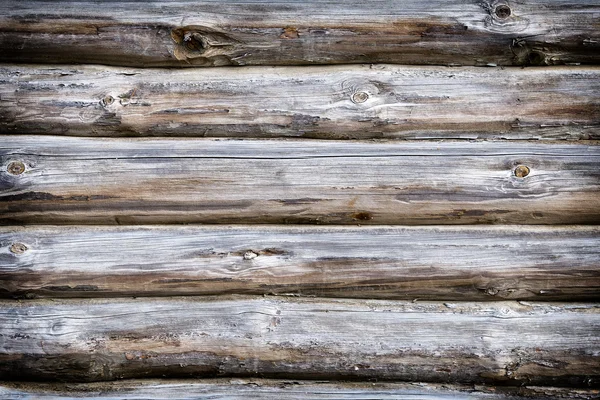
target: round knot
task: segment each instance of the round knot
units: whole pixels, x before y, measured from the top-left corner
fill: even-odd
[[[365,92],[360,91],[360,92],[354,92],[351,98],[354,103],[363,103],[367,101],[369,97],[369,95]]]
[[[514,171],[514,175],[519,178],[523,178],[529,175],[530,171],[529,167],[528,167],[524,165],[520,165],[516,167]]]
[[[7,167],[7,172],[12,175],[19,175],[23,173],[24,173],[26,168],[24,163],[20,161],[14,161],[10,163],[9,163]]]
[[[114,100],[114,99],[112,96],[108,95],[101,100],[101,105],[103,106],[107,106],[113,104]]]
[[[494,12],[495,16],[500,19],[506,19],[510,17],[512,13],[511,9],[508,5],[502,4],[495,7]]]
[[[22,254],[28,250],[28,248],[25,244],[21,243],[14,243],[10,246],[9,250],[14,254]]]

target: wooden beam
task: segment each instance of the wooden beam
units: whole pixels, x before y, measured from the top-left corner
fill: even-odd
[[[524,299],[577,301],[600,299],[600,227],[359,227],[303,227],[259,226],[219,227],[215,226],[81,227],[56,227],[0,228],[0,295],[12,297],[90,297],[237,294],[273,294],[336,297],[448,300],[481,300]]]
[[[113,382],[81,383],[43,383],[21,382],[0,383],[0,397],[9,400],[36,400],[40,399],[73,400],[82,398],[91,399],[116,399],[131,400],[145,399],[149,400],[250,399],[278,400],[299,399],[319,399],[362,400],[367,399],[396,400],[452,400],[456,399],[499,400],[508,400],[531,399],[535,400],[560,399],[591,399],[598,395],[598,390],[531,386],[514,387],[498,386],[493,387],[480,385],[470,386],[447,384],[436,384],[416,382],[411,383],[363,382],[335,382],[261,379],[237,379],[169,380],[130,380]]]
[[[0,144],[0,222],[6,224],[37,223],[135,224],[142,223],[250,223],[375,224],[461,224],[484,223],[553,224],[600,224],[600,147],[594,144],[511,142],[371,142],[280,140],[252,140],[120,139],[35,136],[5,136]]]
[[[599,387],[600,375],[599,349],[600,309],[595,304],[525,303],[506,302],[488,303],[436,303],[342,300],[222,297],[216,298],[109,300],[65,300],[24,302],[0,301],[0,379],[98,381],[126,378],[228,376],[303,379],[365,379],[445,382]]]
[[[453,138],[560,139],[600,139],[600,67],[564,67],[519,69],[481,68],[408,67],[383,65],[259,68],[231,68],[191,70],[114,68],[93,66],[23,66],[5,65],[0,70],[0,133],[18,133],[87,136],[172,136],[349,138],[449,139]]]
[[[55,1],[22,0],[0,4],[0,61],[94,63],[137,66],[198,66],[318,64],[387,62],[407,64],[518,65],[550,65],[570,63],[598,63],[600,59],[600,35],[597,28],[598,2],[591,0],[565,1],[560,0],[492,1],[433,0],[426,2],[415,0],[392,2],[381,0],[259,2],[244,0],[222,2],[205,0],[103,2],[93,1],[62,1],[58,8]]]

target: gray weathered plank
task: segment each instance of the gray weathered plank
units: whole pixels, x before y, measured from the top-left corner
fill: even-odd
[[[596,304],[524,303],[506,302],[484,303],[430,303],[371,300],[343,300],[222,297],[215,298],[186,298],[118,300],[64,300],[23,302],[0,300],[0,379],[92,381],[147,377],[251,376],[298,379],[328,379],[337,378],[422,381],[464,383],[517,384],[598,387],[600,375],[600,307]]]
[[[23,135],[3,137],[0,147],[0,220],[3,224],[37,223],[83,223],[122,224],[156,223],[246,223],[385,224],[456,224],[489,223],[547,224],[600,224],[600,147],[592,141],[585,145],[564,143],[510,142],[368,142],[287,140],[131,139],[79,138]]]
[[[309,399],[363,400],[367,399],[394,400],[446,400],[469,399],[477,400],[560,399],[591,399],[598,396],[598,390],[531,386],[514,387],[498,386],[494,387],[478,385],[474,386],[423,383],[351,382],[298,381],[284,380],[252,379],[227,379],[185,380],[131,380],[111,382],[79,383],[56,383],[6,382],[0,383],[0,396],[5,400],[26,400],[41,399],[72,400],[80,398],[126,400],[132,399],[159,400],[175,400],[262,399],[266,400]]]
[[[591,300],[600,298],[600,228],[596,227],[365,227],[291,227],[271,226],[205,227],[175,226],[131,227],[0,227],[0,295],[24,297],[90,297],[231,294],[275,294],[366,298],[470,300],[532,299],[543,300]]]
[[[378,65],[260,68],[230,68],[191,70],[118,68],[91,66],[15,66],[3,65],[0,72],[0,133],[19,133],[91,136],[193,136],[234,137],[385,138],[429,139],[433,138],[582,139],[600,139],[600,67],[506,68],[401,67],[389,65]]]
[[[399,2],[380,0],[345,0],[329,1],[311,0],[267,1],[241,0],[117,1],[54,1],[21,0],[0,2],[0,60],[6,62],[67,62],[143,66],[186,66],[323,64],[369,62],[384,62],[408,64],[519,65],[547,65],[569,63],[598,63],[600,59],[600,36],[597,20],[600,4],[593,0],[536,0],[514,1],[406,0]]]

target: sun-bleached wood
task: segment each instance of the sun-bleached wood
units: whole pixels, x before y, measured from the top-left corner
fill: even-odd
[[[182,70],[170,69],[139,69],[92,66],[24,66],[4,65],[0,70],[0,133],[47,134],[82,136],[190,136],[229,137],[299,137],[336,139],[357,138],[405,138],[409,139],[456,138],[555,139],[600,139],[600,67],[498,68],[401,67],[390,65],[370,65],[268,68],[261,67]]]
[[[567,399],[590,399],[597,395],[599,391],[592,389],[576,389],[572,388],[524,386],[518,387],[471,385],[434,384],[417,382],[409,383],[368,382],[334,382],[287,380],[251,379],[229,379],[177,380],[131,380],[111,382],[79,383],[56,383],[6,382],[0,383],[0,396],[5,400],[37,400],[41,399],[72,400],[83,398],[87,399],[152,400],[190,400],[251,399],[274,400],[320,399],[357,400],[373,399],[388,400],[456,400],[460,399],[495,400],[521,400],[525,398],[530,400]]]
[[[144,223],[237,223],[386,224],[460,224],[483,223],[535,224],[599,224],[600,220],[600,147],[588,140],[586,144],[522,142],[382,142],[291,140],[142,139],[79,138],[23,135],[3,137],[0,147],[0,222],[6,224],[37,223],[135,224]]]
[[[101,297],[230,294],[268,294],[367,298],[469,300],[532,299],[543,300],[588,300],[600,298],[600,227],[408,227],[204,226],[102,227],[80,226],[76,227],[0,227],[0,295],[14,297]],[[15,244],[24,244],[26,251],[13,253]]]
[[[0,379],[94,381],[126,378],[226,376],[284,377],[290,379],[365,379],[469,383],[490,383],[597,387],[599,383],[600,310],[596,304],[570,303],[434,303],[364,300],[285,299],[279,298],[221,296],[217,298],[193,298],[30,301],[26,302],[0,301]]]
[[[597,1],[528,0],[524,1],[498,0],[434,0],[430,1],[408,0],[393,2],[382,0],[348,0],[326,1],[317,0],[259,1],[238,0],[120,1],[46,1],[21,0],[0,2],[0,60],[4,62],[65,62],[144,66],[183,66],[327,64],[368,62],[379,63],[462,65],[546,65],[570,63],[598,63],[600,59],[600,36],[597,25],[600,6]]]

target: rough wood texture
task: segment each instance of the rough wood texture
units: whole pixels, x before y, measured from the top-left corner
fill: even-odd
[[[410,64],[515,65],[548,65],[570,63],[598,63],[600,59],[600,37],[597,16],[600,12],[599,2],[592,0],[461,1],[457,0],[408,1],[392,2],[383,0],[319,1],[209,1],[64,1],[44,1],[22,0],[0,2],[0,60],[6,62],[68,62],[142,66],[187,66],[325,64],[368,62],[384,62]]]
[[[366,224],[459,224],[482,223],[560,224],[600,224],[600,145],[589,145],[524,142],[368,142],[288,140],[142,139],[112,139],[33,136],[5,136],[0,145],[0,222],[5,224],[36,223],[84,223],[127,224],[151,223],[295,223]]]
[[[252,379],[206,379],[204,380],[133,380],[116,382],[78,383],[65,384],[57,383],[0,383],[0,396],[5,400],[61,399],[72,400],[83,397],[87,399],[98,399],[193,400],[242,399],[262,399],[266,400],[309,399],[363,400],[368,399],[393,400],[456,400],[460,399],[503,400],[531,399],[535,400],[550,399],[595,399],[599,394],[598,390],[527,386],[517,387],[502,387],[447,385],[420,383],[396,383],[374,382],[365,383]]]
[[[87,297],[197,295],[239,293],[409,299],[480,300],[523,299],[562,300],[600,299],[600,227],[424,227],[416,228],[376,227],[200,227],[162,226],[158,227],[78,227],[0,228],[0,295],[23,297]]]
[[[284,300],[280,298],[222,298],[195,299],[89,300],[36,301],[17,304],[13,301],[0,301],[0,379],[53,379],[75,381],[91,381],[149,377],[252,376],[297,379],[374,379],[464,383],[517,384],[598,387],[600,380],[600,310],[597,305],[548,303],[426,303],[344,300]]]
[[[415,138],[600,139],[600,67],[561,67],[524,69],[372,66],[345,66],[259,68],[233,68],[189,70],[111,68],[94,66],[1,66],[0,71],[0,133],[77,135],[82,136],[199,136],[242,137],[379,138]]]

